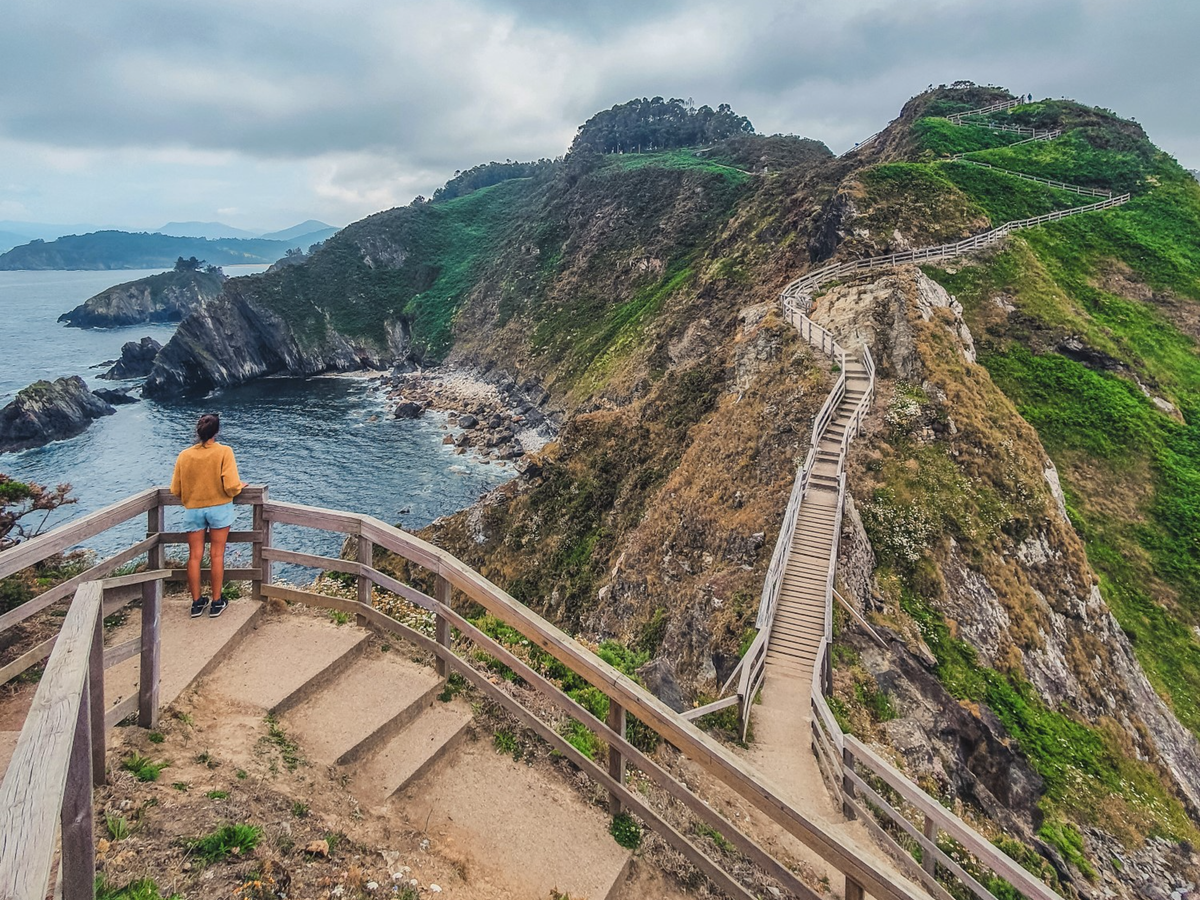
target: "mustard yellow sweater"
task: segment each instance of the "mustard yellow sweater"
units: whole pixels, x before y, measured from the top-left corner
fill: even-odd
[[[242,487],[233,452],[230,447],[215,442],[208,445],[198,444],[181,451],[176,462],[170,491],[180,498],[184,507],[192,509],[222,505],[229,502],[241,491]]]

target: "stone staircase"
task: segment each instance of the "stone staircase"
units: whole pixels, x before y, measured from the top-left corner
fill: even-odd
[[[166,598],[163,602],[161,687],[164,706],[194,692],[210,706],[261,716],[271,714],[306,761],[343,782],[363,813],[434,834],[453,860],[469,859],[469,885],[460,885],[457,896],[547,898],[554,889],[573,897],[601,900],[628,896],[632,854],[612,840],[604,807],[589,802],[564,778],[497,753],[489,733],[475,735],[473,710],[466,700],[443,693],[445,683],[411,646],[350,623],[341,625],[302,606],[275,613],[252,601],[235,601],[219,619],[189,619],[187,598]],[[0,700],[0,739],[19,734],[36,685],[29,684]],[[111,708],[136,690],[138,657],[134,656],[106,672],[106,707]],[[117,645],[140,627],[137,610],[132,610],[128,621],[106,635],[106,645]],[[0,740],[0,771],[7,766],[12,747]]]

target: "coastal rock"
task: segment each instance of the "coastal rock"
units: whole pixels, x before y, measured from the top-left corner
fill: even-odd
[[[414,419],[420,417],[424,411],[424,407],[420,403],[409,401],[398,403],[394,412],[394,417],[398,419]]]
[[[163,346],[151,337],[145,336],[138,342],[130,341],[123,345],[120,359],[106,372],[98,377],[103,379],[116,380],[148,376],[153,367],[154,361]]]
[[[314,375],[329,371],[347,371],[383,367],[392,357],[392,349],[353,340],[325,326],[282,317],[250,299],[241,285],[250,279],[231,279],[221,296],[189,314],[160,353],[142,391],[147,398],[202,394],[271,374]]]
[[[35,382],[18,393],[15,399],[0,411],[0,453],[41,446],[53,441],[73,437],[85,431],[94,419],[115,413],[113,407],[89,391],[83,379],[77,375],[51,382],[43,380]]]
[[[177,322],[203,303],[218,296],[221,292],[225,276],[218,272],[190,271],[171,271],[114,286],[93,296],[77,307],[59,317],[58,321],[65,323],[70,327],[91,328],[105,328],[157,322]]]
[[[458,416],[457,423],[459,427],[469,431],[479,426],[479,420],[475,416],[468,414]]]
[[[139,402],[139,398],[131,396],[127,390],[99,389],[92,392],[93,394],[109,404],[115,405],[130,404]]]

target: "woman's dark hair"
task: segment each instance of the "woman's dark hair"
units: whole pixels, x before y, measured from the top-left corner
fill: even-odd
[[[220,422],[218,414],[204,414],[199,419],[196,426],[196,434],[200,444],[213,438],[219,433],[220,427]]]

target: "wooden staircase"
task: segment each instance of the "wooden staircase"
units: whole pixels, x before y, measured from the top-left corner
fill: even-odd
[[[846,357],[846,390],[820,440],[809,477],[809,488],[802,503],[790,548],[766,655],[766,680],[797,679],[797,690],[804,691],[811,683],[820,643],[826,632],[826,592],[838,522],[841,445],[854,412],[870,388],[870,378],[861,361]]]

